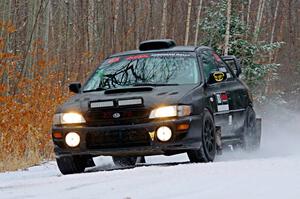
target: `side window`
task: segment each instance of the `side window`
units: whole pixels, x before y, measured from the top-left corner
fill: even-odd
[[[202,59],[204,75],[206,80],[208,79],[210,74],[215,71],[218,71],[218,68],[214,58],[211,51],[204,51],[202,54]]]
[[[230,69],[236,73],[235,61],[233,60],[227,60],[225,61],[227,65]]]
[[[227,80],[232,80],[233,76],[232,72],[228,67],[225,62],[221,59],[219,55],[218,55],[214,52],[212,52],[213,55],[218,66],[218,71],[220,71],[226,73],[227,77]]]
[[[227,78],[228,80],[232,79],[233,76],[231,72],[228,68],[228,67],[216,53],[210,50],[207,50],[202,53],[202,59],[204,74],[206,81],[209,77],[209,76],[212,72],[219,71],[223,72],[227,74]]]

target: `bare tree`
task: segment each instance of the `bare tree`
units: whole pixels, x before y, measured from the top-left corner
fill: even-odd
[[[246,18],[247,22],[247,27],[249,27],[250,22],[250,18],[251,6],[252,0],[249,0],[248,2],[247,15],[247,20]]]
[[[188,3],[188,9],[186,23],[185,38],[185,45],[187,45],[189,40],[189,34],[190,26],[191,10],[192,4],[192,0],[189,0]]]
[[[231,0],[227,0],[227,18],[226,29],[225,38],[224,51],[224,55],[228,55],[229,47],[230,32],[231,18]]]
[[[196,46],[198,43],[198,37],[200,25],[200,20],[201,12],[202,8],[203,0],[200,0],[199,3],[197,15],[196,24],[196,29],[195,34],[194,45]]]
[[[254,41],[256,42],[258,38],[259,30],[261,25],[262,19],[263,14],[265,5],[265,0],[260,0],[259,3],[258,11],[257,13],[257,17],[254,30]]]
[[[0,5],[0,20],[12,23],[17,30],[8,37],[5,37],[6,49],[17,54],[21,58],[17,61],[19,78],[36,76],[37,60],[44,58],[49,61],[53,60],[53,67],[47,67],[47,72],[55,70],[58,74],[57,79],[66,85],[70,79],[81,81],[85,79],[88,72],[92,71],[96,64],[113,52],[134,49],[140,41],[148,39],[163,38],[170,36],[175,39],[178,44],[196,44],[202,43],[201,20],[207,18],[206,6],[219,2],[218,0],[205,1],[201,0],[107,0],[76,1],[70,0],[56,1],[48,0],[1,0]],[[242,0],[248,3],[243,6],[238,1],[228,0],[226,32],[223,44],[225,55],[230,49],[230,28],[233,23],[230,19],[229,4],[231,4],[231,13],[239,13],[243,19],[248,28],[252,27],[253,34],[247,33],[246,38],[257,42],[258,38],[263,41],[272,43],[276,40],[285,41],[287,45],[281,50],[271,54],[264,60],[270,62],[275,59],[282,63],[294,62],[286,67],[290,71],[294,70],[295,65],[300,61],[296,60],[292,61],[291,57],[300,53],[299,39],[300,25],[299,10],[300,2],[295,0],[288,0],[277,2],[280,0]],[[46,54],[33,55],[38,49],[36,41],[42,41]],[[8,83],[12,93],[18,80],[10,79]],[[261,28],[269,30],[269,34],[258,35]],[[0,38],[6,34],[0,28]],[[7,81],[1,73],[1,82]],[[198,6],[193,9],[194,4]]]
[[[164,0],[163,5],[162,21],[161,24],[161,38],[165,38],[166,36],[166,30],[167,26],[166,28],[167,20],[167,0]]]
[[[279,4],[280,4],[280,0],[277,0],[276,7],[274,13],[273,21],[272,26],[270,41],[270,43],[271,45],[274,41],[274,36],[276,24],[278,12]],[[273,54],[271,51],[269,54],[269,63],[273,62],[272,61]]]

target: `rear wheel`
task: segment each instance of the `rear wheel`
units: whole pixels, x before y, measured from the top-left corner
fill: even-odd
[[[137,162],[137,157],[123,157],[113,156],[112,159],[113,157],[113,161],[116,166],[125,167],[130,166],[134,166]]]
[[[62,174],[66,175],[67,174],[82,173],[88,165],[87,165],[91,158],[82,157],[76,156],[68,156],[64,157],[56,158],[56,160],[58,167]]]
[[[257,125],[258,125],[256,122],[256,115],[252,107],[248,107],[247,111],[246,116],[244,127],[244,131],[242,137],[242,148],[247,151],[253,151],[259,149],[260,146],[261,134],[260,130]]]
[[[207,162],[211,162],[214,160],[216,153],[216,132],[214,121],[212,115],[207,111],[204,112],[204,113],[202,129],[201,135],[202,133],[202,140],[200,148],[196,150],[188,151],[188,156],[191,162],[199,162],[203,163]]]

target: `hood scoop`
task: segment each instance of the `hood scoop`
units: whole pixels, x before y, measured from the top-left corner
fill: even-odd
[[[150,86],[147,86],[143,87],[135,87],[125,88],[109,89],[104,91],[104,94],[116,94],[120,93],[135,92],[143,92],[152,91],[153,89],[154,88]]]

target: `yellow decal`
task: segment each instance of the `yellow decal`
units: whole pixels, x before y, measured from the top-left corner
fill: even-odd
[[[213,76],[216,82],[220,82],[223,81],[223,80],[225,76],[226,75],[222,72],[221,72],[217,71],[219,72],[215,72],[214,71]]]
[[[153,132],[149,132],[150,137],[152,141],[154,141],[155,133],[155,131],[151,131]]]

